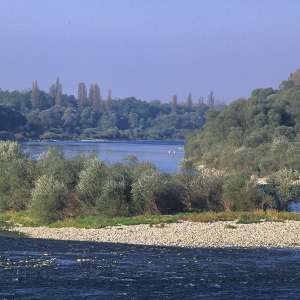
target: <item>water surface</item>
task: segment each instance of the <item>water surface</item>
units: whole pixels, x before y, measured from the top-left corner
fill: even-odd
[[[87,242],[65,241],[0,237],[0,299],[299,299],[300,287],[300,250],[250,249],[225,249],[165,247]]]
[[[41,142],[24,142],[20,143],[22,149],[28,151],[32,157],[36,157],[42,153],[47,151],[49,147],[61,147],[67,157],[73,156],[79,154],[89,155],[92,150],[100,159],[114,163],[114,162],[121,161],[129,155],[135,155],[139,161],[146,160],[154,163],[161,171],[172,172],[178,170],[178,164],[184,157],[184,141],[168,140],[152,140],[150,141],[75,141]]]

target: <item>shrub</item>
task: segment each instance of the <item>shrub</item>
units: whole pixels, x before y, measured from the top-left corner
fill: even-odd
[[[126,184],[124,180],[118,182],[118,181],[112,179],[108,179],[103,186],[101,196],[97,199],[96,204],[98,210],[102,214],[108,217],[113,218],[118,216],[122,216],[124,217],[129,216],[129,205],[126,198]]]
[[[218,211],[223,210],[222,197],[222,187],[227,176],[223,172],[219,172],[212,169],[203,169],[201,173],[195,175],[188,185],[186,185],[188,192],[188,199],[190,208],[195,209]]]
[[[142,175],[140,179],[132,184],[133,211],[135,215],[143,214],[150,215],[157,214],[157,215],[169,213],[178,210],[181,204],[177,191],[178,191],[178,185],[171,180],[171,175],[154,171],[151,174],[147,173]]]
[[[33,217],[34,217],[40,222],[47,224],[60,220],[65,218],[65,209],[67,205],[68,197],[68,191],[65,185],[57,180],[51,175],[42,175],[36,182],[35,187],[32,192],[32,200],[29,206],[29,210]]]
[[[300,202],[300,187],[299,183],[300,178],[300,174],[298,171],[283,169],[275,173],[274,173],[267,178],[267,183],[266,190],[267,194],[271,197],[271,202],[270,206],[275,209],[279,211],[289,211],[291,204]]]
[[[26,156],[22,151],[20,146],[17,142],[7,141],[0,141],[0,164],[9,163],[16,160],[17,159],[22,158]]]
[[[81,171],[79,175],[78,185],[77,185],[76,189],[80,196],[80,198],[84,203],[88,205],[95,206],[95,202],[98,197],[100,197],[104,180],[106,180],[108,169],[107,165],[103,161],[99,159],[95,156],[92,156],[86,160],[84,164],[84,170]]]
[[[0,211],[13,210],[17,211],[28,208],[26,207],[31,197],[30,192],[33,186],[33,182],[35,175],[35,170],[33,162],[27,155],[23,153],[19,145],[15,142],[6,142],[0,141]]]
[[[227,179],[223,187],[223,192],[222,196],[224,205],[228,210],[237,211],[252,211],[255,209],[261,208],[265,200],[264,196],[261,190],[258,185],[250,181],[249,176],[245,173],[240,172],[235,174],[231,174]]]
[[[48,151],[43,153],[38,158],[36,162],[36,167],[38,172],[40,176],[50,174],[54,176],[54,178],[66,185],[68,189],[75,189],[78,182],[79,178],[80,171],[84,168],[84,164],[86,160],[85,156],[79,155],[72,157],[66,158],[64,153],[61,147],[52,147],[54,148],[49,147]]]

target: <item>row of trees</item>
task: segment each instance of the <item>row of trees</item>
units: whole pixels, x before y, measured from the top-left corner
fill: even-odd
[[[91,153],[88,157],[80,155],[66,158],[61,148],[51,148],[36,159],[32,159],[25,153],[21,151],[20,147],[16,142],[0,141],[0,212],[11,210],[16,211],[28,210],[42,224],[47,224],[70,217],[100,214],[110,217],[161,214],[171,214],[177,212],[198,210],[203,211],[207,210],[220,211],[250,211],[269,206],[281,210],[287,210],[293,202],[300,198],[300,188],[292,182],[300,179],[299,172],[285,170],[275,173],[269,178],[267,187],[264,191],[243,172],[229,174],[208,170],[195,172],[190,169],[188,160],[183,161],[179,172],[172,174],[160,172],[155,165],[146,161],[138,162],[134,156],[129,156],[122,161],[109,165]],[[278,196],[278,190],[282,193]]]
[[[105,100],[102,99],[99,86],[95,84],[90,85],[88,93],[85,83],[79,83],[77,100],[73,95],[69,96],[62,93],[62,85],[58,77],[56,82],[51,86],[48,93],[39,90],[37,81],[33,82],[32,90],[20,92],[16,91],[10,92],[0,90],[0,111],[5,117],[0,125],[0,140],[8,137],[18,139],[94,139],[184,139],[188,133],[195,129],[200,128],[205,124],[205,113],[210,107],[221,111],[225,106],[223,102],[214,100],[212,91],[208,98],[207,104],[204,104],[203,97],[200,97],[198,102],[195,106],[190,92],[185,103],[178,103],[176,94],[173,95],[172,102],[168,104],[155,100],[149,102],[138,100],[133,97],[122,99],[112,99],[110,90]]]
[[[194,158],[198,164],[206,165],[219,170],[234,171],[246,171],[261,176],[265,176],[284,168],[296,170],[300,170],[300,68],[295,73],[291,74],[289,79],[282,82],[277,90],[271,88],[254,90],[248,100],[241,98],[233,102],[221,112],[211,109],[206,112],[206,123],[203,129],[199,129],[190,134],[186,139],[185,154],[187,158]]]

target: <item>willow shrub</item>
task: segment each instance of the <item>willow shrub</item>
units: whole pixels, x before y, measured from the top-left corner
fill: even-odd
[[[39,176],[50,174],[54,176],[58,181],[62,182],[66,185],[68,189],[74,190],[79,180],[79,173],[83,170],[85,166],[85,162],[89,159],[82,155],[77,155],[72,157],[66,158],[64,153],[61,147],[49,147],[47,152],[43,152],[36,160],[36,168]]]
[[[182,201],[189,210],[200,210],[205,211],[209,210],[214,211],[219,211],[223,210],[222,193],[222,188],[227,176],[224,172],[220,172],[212,169],[203,169],[197,173],[188,173],[180,174],[176,176],[178,183],[182,183],[184,188],[184,192],[182,195]],[[189,180],[185,180],[186,177]]]
[[[35,187],[32,191],[32,198],[31,202],[29,206],[29,211],[32,216],[38,220],[38,222],[45,224],[49,224],[59,220],[65,219],[66,215],[66,210],[68,202],[68,191],[65,185],[57,180],[51,175],[43,175],[35,182]]]
[[[0,211],[12,210],[17,211],[26,209],[31,197],[30,193],[33,186],[33,182],[35,178],[35,170],[33,161],[27,155],[23,153],[20,147],[16,142],[6,141],[0,141]]]
[[[179,192],[180,186],[175,183],[172,179],[171,175],[154,171],[151,173],[146,173],[141,176],[137,181],[132,184],[132,199],[133,211],[135,215],[155,215],[166,214],[174,212],[182,209],[182,205],[180,201],[180,194]]]
[[[130,215],[129,210],[129,204],[126,198],[126,189],[127,191],[125,180],[117,181],[112,179],[108,179],[103,186],[102,192],[100,197],[96,201],[96,206],[100,213],[106,216],[111,218],[120,217],[120,216],[125,217]]]
[[[108,173],[108,167],[103,161],[99,159],[95,156],[91,156],[85,161],[84,165],[84,169],[79,173],[79,177],[77,187],[76,185],[76,190],[79,195],[81,200],[88,206],[96,206],[96,198],[100,197],[103,186],[103,182],[107,179]]]
[[[267,178],[267,183],[266,190],[267,194],[271,197],[271,202],[270,206],[275,209],[279,211],[288,211],[293,203],[299,204],[300,200],[300,175],[299,171],[295,170],[283,169],[275,173],[274,173]]]
[[[227,180],[223,186],[223,191],[222,196],[224,205],[228,210],[233,211],[243,211],[247,212],[252,211],[256,209],[262,209],[264,204],[267,202],[267,199],[262,191],[257,184],[251,182],[249,176],[243,172],[235,173],[228,176]]]

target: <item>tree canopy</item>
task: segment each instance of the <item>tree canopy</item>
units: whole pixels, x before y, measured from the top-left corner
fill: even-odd
[[[62,85],[58,77],[55,82],[49,89],[49,93],[39,90],[37,80],[33,82],[31,91],[17,91],[9,92],[0,90],[1,119],[0,130],[4,132],[0,137],[4,139],[54,139],[120,139],[124,140],[139,139],[184,139],[189,132],[205,125],[205,112],[210,108],[202,102],[196,105],[192,103],[191,94],[188,95],[188,101],[183,104],[177,103],[177,95],[173,95],[173,99],[168,103],[162,103],[158,100],[147,102],[131,97],[120,99],[112,99],[110,89],[107,96],[103,101],[98,84],[90,84],[88,94],[86,83],[79,83],[77,100],[73,95],[62,94]]]
[[[300,170],[300,86],[294,82],[293,78],[298,78],[299,69],[289,79],[282,82],[278,89],[267,88],[254,90],[249,99],[240,98],[234,101],[220,113],[212,108],[206,112],[206,123],[203,127],[203,130],[198,130],[188,135],[186,139],[185,154],[187,158],[192,157],[200,164],[205,164],[218,169],[227,170],[246,170],[261,175],[267,175],[274,171],[278,171],[284,167]]]

